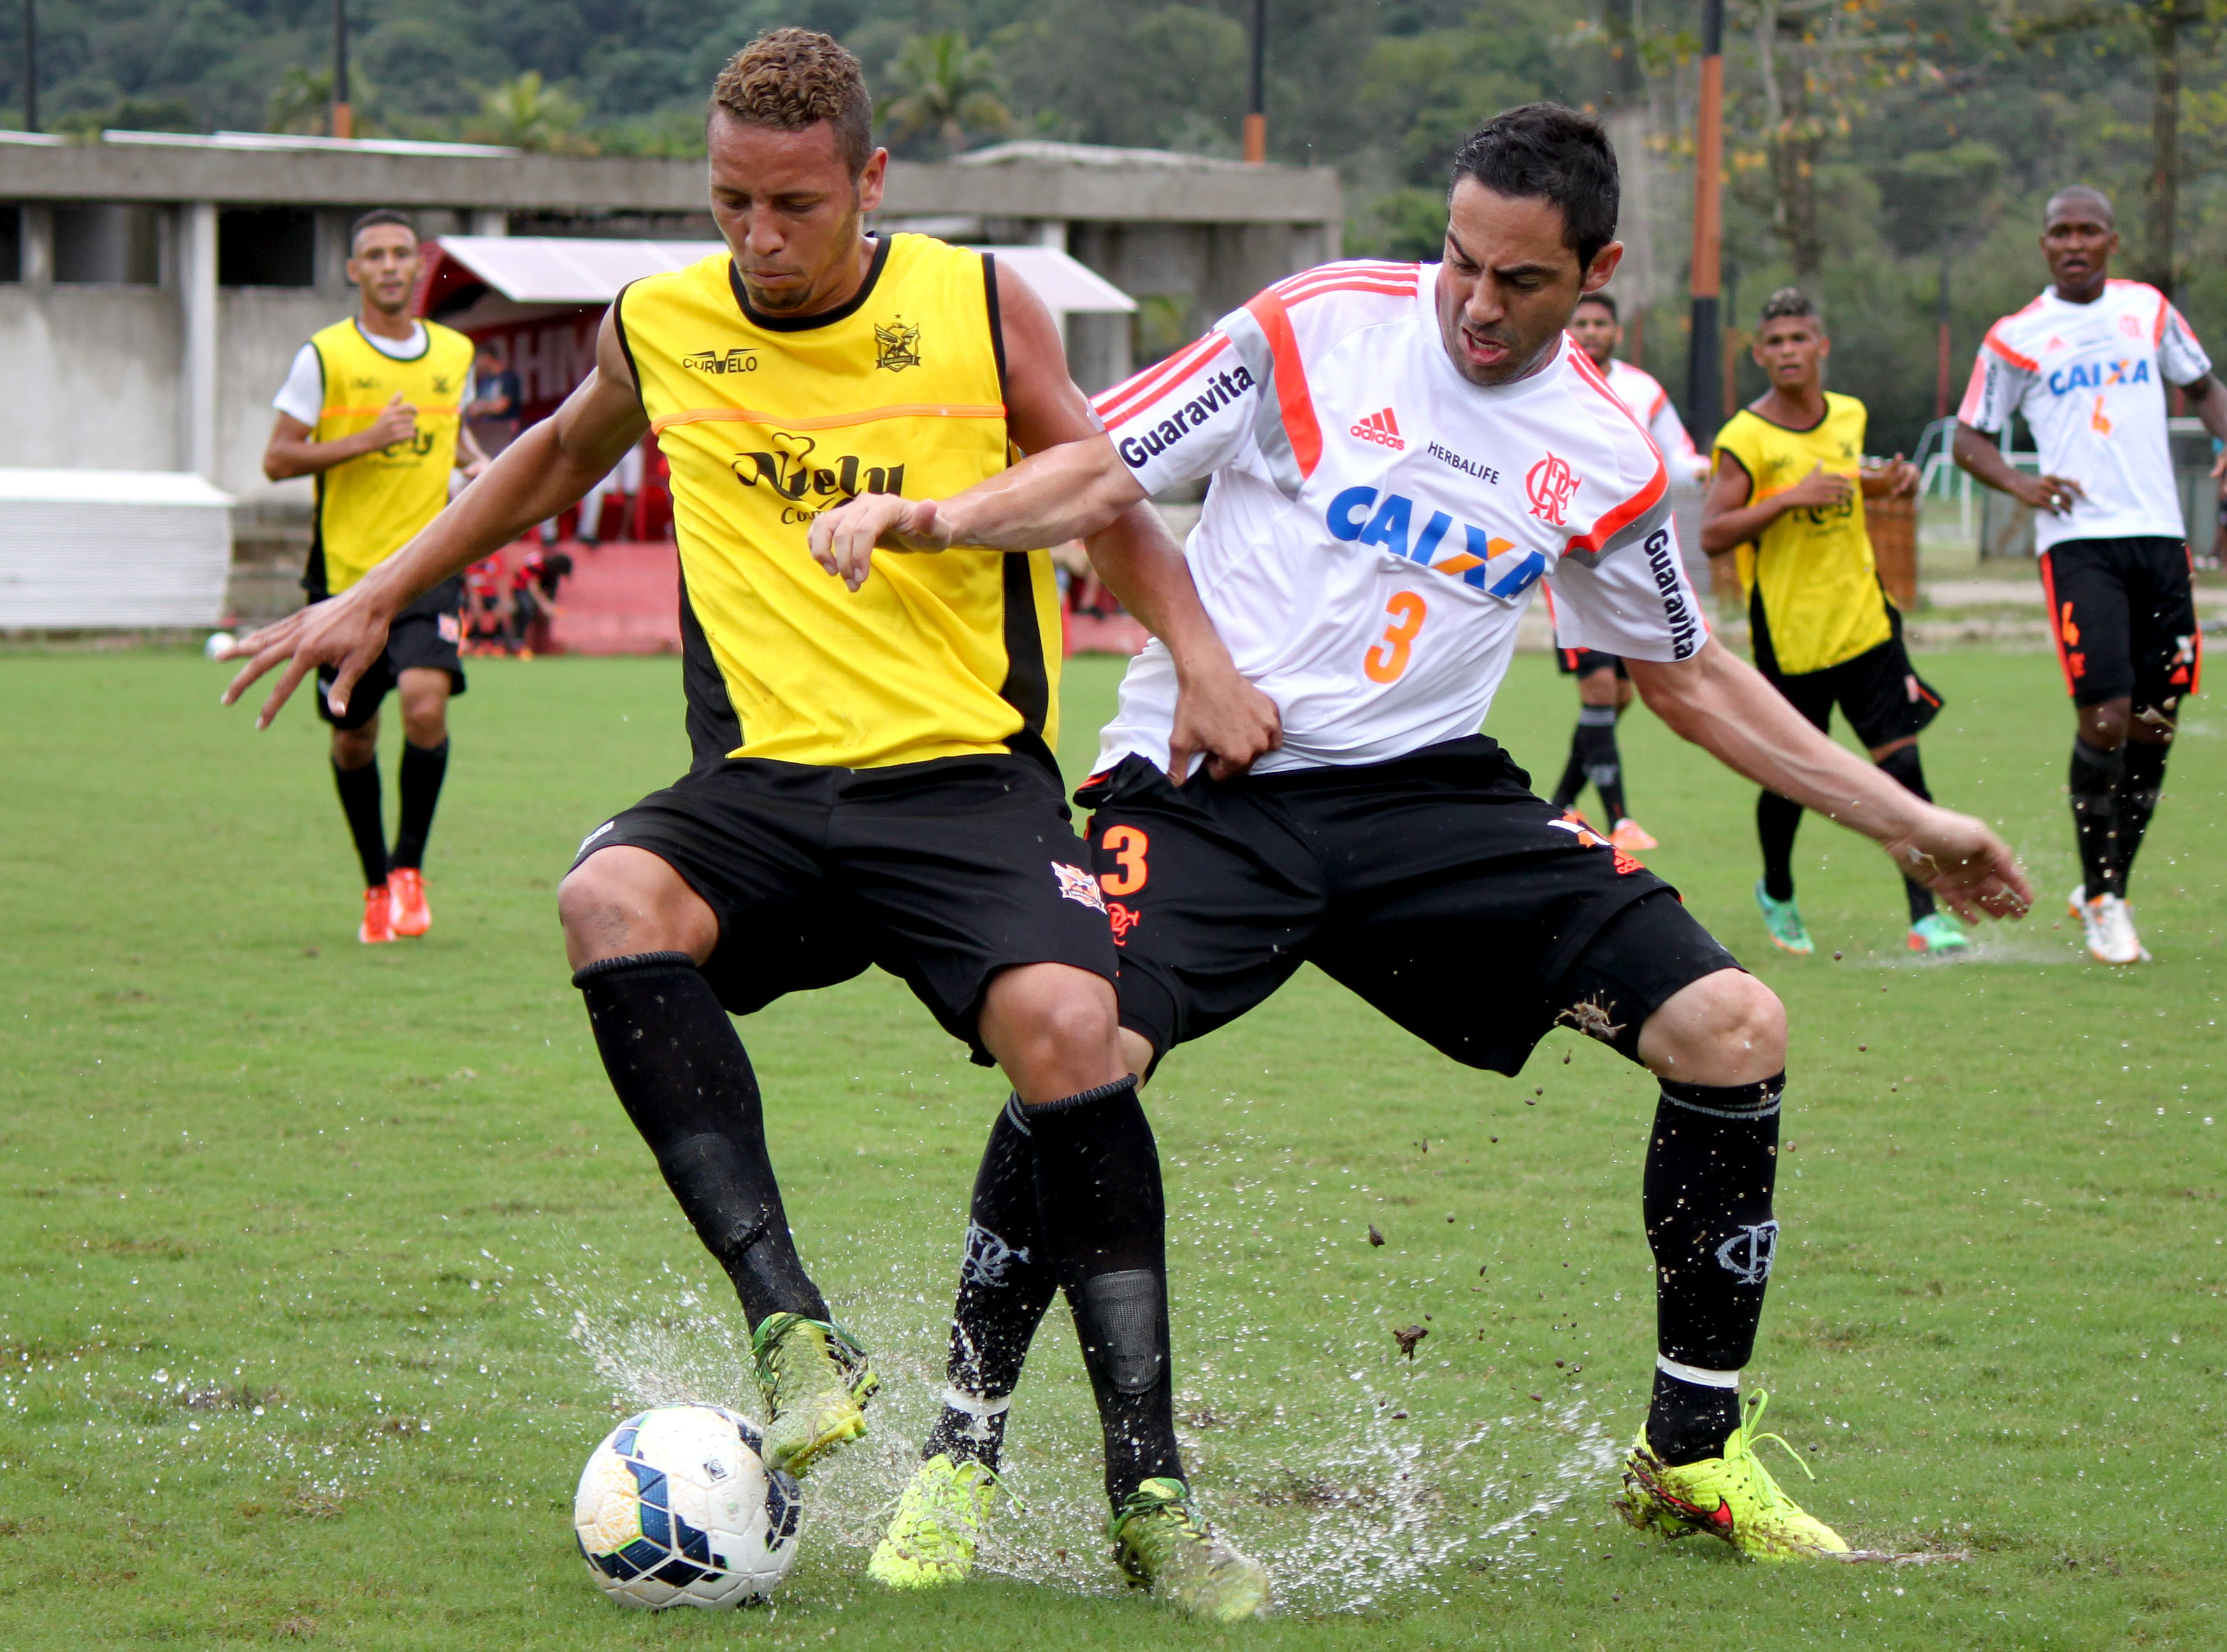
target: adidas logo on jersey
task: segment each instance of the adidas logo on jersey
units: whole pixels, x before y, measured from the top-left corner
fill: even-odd
[[[1394,410],[1388,406],[1379,412],[1368,416],[1350,427],[1350,435],[1364,441],[1372,442],[1394,450],[1404,450],[1405,443],[1399,431]]]

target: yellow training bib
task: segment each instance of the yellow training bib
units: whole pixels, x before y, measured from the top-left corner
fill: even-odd
[[[464,335],[431,322],[424,323],[426,344],[419,356],[405,360],[391,357],[367,343],[353,317],[314,335],[323,376],[323,403],[314,438],[323,443],[369,430],[397,392],[417,413],[416,437],[349,460],[317,475],[315,534],[306,583],[314,596],[339,594],[405,544],[446,506],[461,423],[461,399],[474,362],[474,346]]]
[[[681,569],[690,731],[697,753],[859,769],[1011,749],[1045,758],[1055,740],[1061,636],[1050,556],[957,548],[930,556],[877,552],[867,584],[853,594],[810,558],[807,526],[819,513],[863,491],[944,499],[999,472],[1011,462],[994,280],[989,257],[916,234],[882,237],[861,292],[835,312],[795,320],[753,314],[726,254],[631,284],[617,299],[618,326],[660,450],[669,462]]]
[[[1764,530],[1759,541],[1739,546],[1738,566],[1752,616],[1759,610],[1758,658],[1765,641],[1783,674],[1798,674],[1834,667],[1889,640],[1892,631],[1866,532],[1860,486],[1848,501],[1837,508],[1806,508],[1785,511]],[[1715,441],[1715,455],[1736,458],[1752,480],[1751,503],[1758,503],[1794,486],[1816,468],[1858,480],[1866,432],[1866,409],[1853,397],[1827,392],[1827,414],[1810,431],[1790,431],[1744,409],[1725,425]]]

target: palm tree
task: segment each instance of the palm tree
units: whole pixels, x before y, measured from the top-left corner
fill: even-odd
[[[943,144],[947,156],[955,156],[967,146],[969,128],[986,133],[1005,132],[1012,125],[1011,112],[997,96],[994,54],[987,48],[970,48],[964,35],[948,31],[911,38],[890,71],[902,92],[886,109],[892,135],[900,139],[933,132]]]
[[[481,116],[466,134],[475,141],[503,144],[527,150],[589,153],[594,147],[574,131],[585,113],[579,103],[561,88],[546,85],[539,71],[529,70],[484,93]]]

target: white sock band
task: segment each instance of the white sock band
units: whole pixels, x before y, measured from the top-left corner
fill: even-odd
[[[976,1398],[947,1387],[941,1395],[942,1403],[948,1408],[981,1421],[1005,1414],[1011,1409],[1011,1395],[993,1400]]]
[[[1722,1371],[1686,1365],[1658,1354],[1656,1364],[1659,1370],[1685,1382],[1719,1388],[1738,1389],[1740,1374],[1737,1371]]]

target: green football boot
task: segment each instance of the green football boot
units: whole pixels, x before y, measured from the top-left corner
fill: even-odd
[[[939,1454],[923,1462],[902,1496],[894,1516],[869,1562],[867,1575],[876,1582],[897,1589],[927,1589],[960,1583],[968,1576],[999,1484],[994,1470],[973,1460],[956,1463],[947,1454]]]
[[[1781,1436],[1757,1432],[1768,1397],[1759,1390],[1749,1399],[1746,1419],[1727,1438],[1721,1456],[1675,1467],[1663,1463],[1650,1448],[1643,1428],[1624,1463],[1624,1492],[1611,1500],[1621,1516],[1638,1529],[1675,1539],[1700,1532],[1720,1538],[1749,1560],[1778,1561],[1846,1554],[1850,1547],[1837,1533],[1802,1509],[1781,1489],[1757,1457],[1752,1447],[1762,1439],[1773,1439],[1793,1452]]]
[[[1971,938],[1953,916],[1937,911],[1920,919],[1910,928],[1907,943],[1910,951],[1932,956],[1948,955],[1969,951],[1972,945]]]
[[[1769,896],[1764,882],[1759,879],[1754,887],[1755,896],[1771,940],[1782,950],[1799,955],[1809,955],[1815,948],[1803,922],[1795,899],[1778,901]]]
[[[865,1432],[862,1406],[880,1385],[858,1340],[837,1325],[786,1311],[768,1316],[753,1332],[752,1350],[767,1418],[761,1455],[768,1465],[801,1477],[828,1449]]]
[[[1107,1527],[1115,1547],[1115,1560],[1133,1586],[1148,1589],[1158,1600],[1209,1622],[1229,1623],[1267,1615],[1270,1603],[1270,1580],[1265,1567],[1239,1553],[1209,1532],[1183,1481],[1164,1477],[1146,1480],[1126,1498]]]

